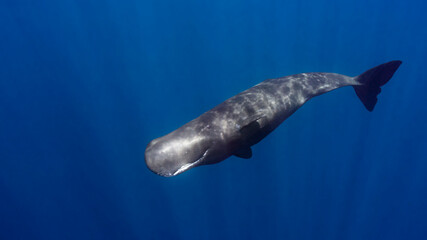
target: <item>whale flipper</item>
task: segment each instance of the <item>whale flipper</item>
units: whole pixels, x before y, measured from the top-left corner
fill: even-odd
[[[246,147],[248,148],[241,148],[237,150],[234,154],[236,156],[241,158],[248,159],[252,157],[252,151],[250,147]]]
[[[377,96],[381,91],[380,87],[387,83],[391,78],[402,62],[400,61],[390,61],[392,62],[385,63],[371,69],[356,77],[355,76],[355,80],[363,85],[358,85],[353,87],[357,95],[364,105],[368,111],[373,111],[374,108],[377,102]]]

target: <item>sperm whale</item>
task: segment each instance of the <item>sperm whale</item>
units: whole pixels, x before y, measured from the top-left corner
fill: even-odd
[[[243,158],[250,158],[252,154],[251,147],[263,139],[306,102],[311,98],[341,87],[352,86],[361,101],[368,111],[372,111],[377,102],[377,96],[381,91],[381,87],[389,81],[402,62],[398,61],[392,61],[380,65],[369,70],[356,77],[351,77],[335,73],[328,73],[318,72],[297,74],[275,79],[269,79],[230,98],[174,131],[162,137],[152,140],[148,145],[145,152],[145,160],[149,169],[155,173],[167,177],[175,176],[197,166],[218,163],[233,155]]]

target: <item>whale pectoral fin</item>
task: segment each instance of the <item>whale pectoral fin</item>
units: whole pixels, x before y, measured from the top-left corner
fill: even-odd
[[[258,115],[260,116],[255,116],[253,119],[242,125],[243,126],[239,129],[240,133],[244,135],[245,136],[251,136],[259,131],[263,126],[262,127],[264,120],[263,122],[264,116],[262,115]]]
[[[239,123],[242,127],[242,129],[241,130],[245,128],[253,126],[253,124],[257,124],[258,123],[260,127],[262,125],[263,121],[266,117],[264,113],[258,113],[253,115],[252,115],[246,118]]]
[[[265,137],[268,133],[269,132],[266,132],[264,128],[266,123],[266,118],[263,116],[259,116],[261,117],[253,118],[253,121],[249,122],[245,125],[242,126],[239,130],[240,134],[241,134],[240,138],[242,146],[249,146],[249,147],[257,143]]]
[[[239,130],[242,135],[247,136],[251,136],[258,132],[261,127],[257,120],[256,120],[252,122],[245,126],[244,126]]]
[[[248,159],[252,157],[252,151],[250,147],[244,147],[246,148],[241,148],[237,150],[234,154],[236,156],[241,158]]]

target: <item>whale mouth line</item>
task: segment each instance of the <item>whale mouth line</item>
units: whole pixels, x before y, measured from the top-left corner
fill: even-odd
[[[182,166],[172,174],[171,175],[171,176],[175,176],[183,172],[192,167],[201,161],[205,158],[209,149],[204,152],[204,153],[199,159],[194,162],[190,163],[188,163]]]

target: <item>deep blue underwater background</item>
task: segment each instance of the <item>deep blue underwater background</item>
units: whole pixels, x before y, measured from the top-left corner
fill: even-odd
[[[315,1],[297,0],[287,1],[199,0],[177,1],[112,1],[64,0],[58,1],[0,0],[0,239],[427,239],[427,43],[427,4],[422,0],[404,1],[387,0]],[[312,99],[269,136],[253,148],[254,157],[247,160],[233,157],[219,164],[196,168],[172,178],[164,178],[149,172],[144,161],[144,150],[149,141],[168,133],[232,96],[264,80],[302,72],[335,72],[353,76],[384,62],[398,59],[404,61],[391,81],[384,87],[375,110],[371,113],[366,111],[351,88],[344,88]]]

